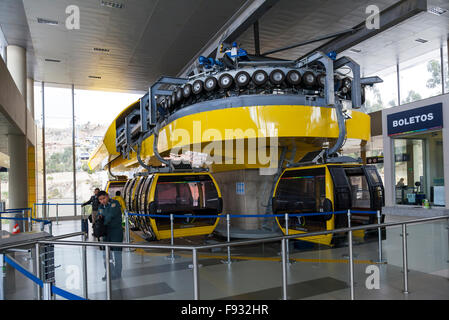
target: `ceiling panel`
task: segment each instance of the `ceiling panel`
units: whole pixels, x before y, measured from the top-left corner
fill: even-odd
[[[136,0],[122,0],[123,9],[109,8],[101,5],[100,1],[76,0],[23,0],[26,15],[36,56],[36,65],[33,76],[37,80],[67,84],[75,83],[78,87],[89,89],[115,89],[136,91],[147,90],[149,85],[162,75],[175,75],[241,6],[245,0],[210,1],[206,0],[150,0],[146,1]],[[80,30],[66,30],[65,25],[65,8],[69,5],[77,5],[80,9]],[[57,26],[46,25],[37,23],[37,17],[59,21]],[[108,53],[98,53],[93,51],[94,47],[110,49]],[[61,63],[47,62],[45,58],[61,60]],[[98,76],[102,79],[92,79],[88,76]]]
[[[176,75],[216,33],[246,1],[242,0],[213,1],[207,0],[121,0],[124,9],[103,7],[98,0],[0,0],[0,24],[10,44],[15,44],[27,47],[28,52],[29,75],[39,81],[76,85],[81,88],[92,89],[144,91],[154,80],[163,75]],[[353,27],[363,22],[366,17],[365,8],[371,4],[376,4],[382,10],[398,2],[397,0],[281,0],[259,20],[261,48],[263,52]],[[422,13],[357,45],[357,49],[362,50],[359,54],[348,51],[341,53],[352,57],[362,65],[362,70],[365,74],[371,74],[395,63],[437,48],[446,40],[449,29],[449,13],[439,16],[428,13]],[[65,25],[66,14],[65,10],[68,5],[76,5],[80,7],[81,21],[81,30],[66,30]],[[277,57],[287,59],[295,59],[320,46],[324,41],[279,53]],[[254,53],[253,32],[251,27],[239,37],[238,41],[249,53]],[[428,0],[429,7],[438,6],[449,10],[449,0]],[[38,17],[59,21],[57,27],[37,23]],[[418,36],[430,41],[424,45],[414,41]],[[93,52],[94,47],[110,49],[108,53]],[[46,62],[45,58],[62,60],[60,63]],[[88,76],[98,76],[102,79],[92,79]]]
[[[259,20],[260,41],[261,53],[319,37],[323,35],[330,34],[352,28],[364,21],[368,15],[365,12],[367,5],[376,4],[381,11],[399,1],[395,0],[360,0],[356,1],[350,0],[281,0]],[[329,41],[326,40],[275,54],[276,57],[284,59],[297,59],[317,47]],[[254,52],[254,42],[253,29],[246,31],[237,41],[250,52]]]

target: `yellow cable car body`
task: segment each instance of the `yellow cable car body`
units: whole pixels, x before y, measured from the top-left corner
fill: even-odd
[[[360,213],[364,211],[380,211],[384,203],[384,190],[381,178],[374,166],[366,166],[359,163],[339,163],[329,164],[304,165],[306,166],[285,169],[276,183],[273,195],[273,210],[275,214],[287,213],[300,214],[341,211],[346,213],[313,216],[298,218],[289,218],[289,235],[302,234],[308,232],[330,230],[347,227],[347,210],[355,210],[359,213],[351,215],[351,223],[354,226],[377,222],[376,215]],[[327,234],[327,235],[297,238],[301,240],[330,246],[335,244],[335,234]],[[284,234],[286,234],[285,218],[276,217],[277,224]],[[361,237],[366,236],[363,231],[356,234]]]
[[[141,230],[150,238],[159,240],[171,238],[170,214],[182,215],[186,218],[174,217],[174,238],[190,236],[208,235],[213,232],[219,222],[219,218],[190,218],[190,216],[218,216],[222,210],[221,192],[214,178],[208,172],[178,172],[176,173],[156,173],[134,178],[127,181],[122,188],[127,210],[132,213],[156,215],[162,215],[166,217],[154,217],[130,216],[131,226]]]
[[[296,148],[295,162],[299,160],[308,152],[321,149],[324,143],[332,143],[337,139],[339,132],[335,108],[326,107],[299,105],[256,105],[251,106],[217,109],[191,114],[177,118],[161,128],[158,141],[158,149],[160,154],[165,157],[170,156],[173,152],[194,151],[201,152],[220,160],[208,165],[210,172],[217,172],[244,169],[264,168],[277,166],[276,160],[264,164],[258,156],[252,162],[248,155],[256,151],[245,146],[259,146],[260,140],[265,139],[266,154],[270,153],[270,148],[277,147]],[[109,165],[117,171],[126,171],[139,166],[135,152],[130,153],[129,159],[124,159],[116,150],[116,124],[115,119],[108,129],[102,142],[92,154],[89,160],[89,166],[92,170]],[[370,116],[360,111],[348,110],[347,114],[351,118],[346,120],[347,139],[356,139],[362,141],[368,141],[370,137]],[[157,166],[161,164],[156,158],[153,151],[154,136],[152,135],[142,141],[141,158],[149,165]],[[135,108],[135,102],[126,109]],[[238,161],[239,157],[244,157],[244,161]],[[227,145],[229,141],[234,142]]]

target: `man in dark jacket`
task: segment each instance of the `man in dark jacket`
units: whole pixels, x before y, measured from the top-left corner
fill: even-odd
[[[106,236],[102,238],[106,242],[123,242],[123,237],[122,218],[121,207],[118,201],[113,199],[110,199],[108,195],[105,191],[100,191],[98,194],[98,199],[100,203],[99,210],[99,214],[98,218],[103,220],[106,227]],[[114,264],[112,269],[111,267],[111,277],[113,280],[121,278],[122,266],[122,248],[111,248],[114,258]],[[104,276],[102,280],[106,280],[106,276]],[[106,266],[106,260],[105,262],[105,268]]]
[[[90,200],[89,200],[81,205],[83,207],[89,204],[91,204],[92,208],[92,225],[94,224],[98,211],[99,202],[98,199],[98,194],[100,191],[99,187],[94,190],[94,194],[95,195],[91,196]]]

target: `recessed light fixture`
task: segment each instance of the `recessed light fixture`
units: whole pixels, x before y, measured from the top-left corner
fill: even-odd
[[[428,12],[436,15],[441,15],[447,12],[448,10],[438,7],[435,7],[428,9]]]
[[[415,39],[416,42],[425,43],[429,41],[421,38]]]
[[[355,53],[359,53],[363,50],[353,48],[348,51],[350,51]]]
[[[61,62],[61,60],[53,59],[46,58],[45,61],[50,62],[56,62],[57,63]]]
[[[87,77],[94,79],[101,79],[101,76],[94,76],[90,75]]]
[[[53,25],[58,25],[58,21],[52,20],[41,18],[37,18],[37,22],[42,24]]]
[[[101,52],[105,52],[105,53],[110,51],[110,49],[102,48],[93,48],[94,51]]]
[[[104,6],[112,8],[122,9],[123,8],[123,4],[122,3],[118,3],[114,2],[101,0],[101,5]]]

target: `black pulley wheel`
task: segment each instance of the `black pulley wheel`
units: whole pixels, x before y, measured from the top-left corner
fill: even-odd
[[[251,77],[248,72],[244,71],[239,71],[235,76],[235,80],[238,86],[242,88],[242,87],[246,87],[249,83],[251,79]]]
[[[270,81],[273,85],[279,85],[283,83],[285,79],[285,74],[282,70],[278,69],[276,69],[271,72],[269,77]]]
[[[204,85],[203,81],[201,80],[197,80],[193,83],[192,88],[192,92],[197,95],[201,93],[203,91]]]
[[[175,94],[176,102],[180,102],[182,100],[183,96],[183,92],[181,87],[179,87],[175,90]]]
[[[323,73],[322,73],[317,76],[317,80],[316,80],[320,88],[324,88],[325,87],[325,83],[326,75]]]
[[[301,74],[296,70],[291,70],[287,73],[286,77],[286,81],[291,85],[295,86],[300,84],[302,79]]]
[[[204,82],[204,89],[208,92],[210,92],[216,89],[217,87],[217,80],[216,78],[211,76],[212,77],[208,77]]]
[[[192,85],[190,84],[186,84],[183,88],[183,97],[185,98],[189,98],[192,93]]]
[[[165,102],[166,100],[166,105],[168,110],[172,110],[172,108],[171,97],[169,96],[167,96]]]
[[[173,92],[170,98],[171,100],[172,107],[174,107],[176,103],[176,94],[177,93]]]
[[[230,74],[224,73],[226,74],[221,75],[218,81],[218,85],[223,89],[227,89],[231,87],[232,86],[234,81],[232,76]]]
[[[361,88],[361,104],[363,105],[365,102],[365,98],[366,100],[365,95],[365,86],[362,85]]]
[[[315,86],[316,84],[316,77],[314,73],[310,71],[306,71],[303,75],[302,77],[302,81],[305,86],[310,88]]]
[[[254,72],[252,76],[252,79],[255,84],[259,86],[263,85],[268,81],[268,77],[267,73],[263,70],[258,70]]]

